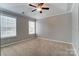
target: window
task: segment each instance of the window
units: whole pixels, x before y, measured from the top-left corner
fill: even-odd
[[[16,18],[10,17],[3,15],[1,15],[1,38],[4,38],[16,36]]]
[[[35,34],[35,21],[29,21],[29,34]]]

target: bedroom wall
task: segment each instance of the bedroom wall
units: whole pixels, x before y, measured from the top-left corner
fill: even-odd
[[[79,2],[78,4],[78,56],[79,54]]]
[[[78,38],[79,33],[78,24],[79,26],[78,19],[78,10],[79,12],[78,8],[78,4],[77,3],[73,4],[72,15],[72,42],[74,47],[76,51],[77,56],[79,52],[79,36]]]
[[[70,43],[72,42],[72,24],[71,13],[65,13],[67,14],[63,14],[50,17],[43,19],[41,19],[37,20],[37,33],[38,37],[48,38],[52,40],[62,41]]]
[[[19,41],[30,38],[31,37],[35,37],[35,35],[29,35],[28,32],[28,21],[30,20],[35,21],[35,19],[25,16],[24,16],[17,14],[9,12],[2,12],[0,13],[5,13],[5,14],[13,16],[17,18],[16,25],[16,30],[17,36],[15,37],[7,38],[1,39],[1,43],[2,45],[11,43]]]

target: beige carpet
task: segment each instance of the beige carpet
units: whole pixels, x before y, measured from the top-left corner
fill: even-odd
[[[34,40],[30,40],[28,41],[26,40],[22,42],[12,45],[2,48],[1,49],[1,55],[4,56],[74,56],[74,52],[71,44],[62,43],[58,42],[52,41],[41,39],[32,39]]]

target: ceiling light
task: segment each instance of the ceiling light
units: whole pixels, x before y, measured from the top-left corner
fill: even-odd
[[[31,6],[35,8],[35,9],[32,10],[32,12],[36,11],[40,11],[38,12],[42,13],[42,10],[49,10],[49,7],[45,7],[44,4],[45,3],[39,3],[36,5],[29,4],[29,6]]]
[[[42,9],[41,8],[37,8],[37,11],[41,11]]]

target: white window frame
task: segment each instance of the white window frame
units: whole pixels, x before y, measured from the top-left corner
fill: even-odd
[[[15,28],[14,30],[15,32],[13,32],[11,30],[10,31],[6,29],[5,29],[5,35],[4,34],[2,34],[2,31],[1,31],[1,38],[10,38],[10,37],[16,37],[17,34],[16,34],[16,22],[14,27]],[[15,22],[17,21],[17,18],[13,16],[10,15],[7,15],[7,14],[2,14],[2,15],[0,15],[0,16],[2,18],[2,17],[6,17],[6,21],[9,18],[9,21],[11,17],[12,19],[14,19]],[[10,29],[11,29],[10,26],[8,26],[7,23],[5,27],[9,28]],[[1,19],[1,22],[2,22],[2,19]],[[2,27],[2,24],[1,24],[1,27]],[[1,28],[1,30],[3,29]],[[7,21],[8,22],[8,21]],[[12,33],[11,32],[12,32]],[[13,33],[13,34],[12,34]]]
[[[35,29],[36,27],[35,25],[37,25],[35,24],[35,21],[31,21],[31,20],[29,20],[29,34],[35,34],[36,32],[35,31],[37,30]],[[34,27],[34,28],[33,28]],[[32,28],[32,29],[31,29]],[[33,29],[33,30],[32,30]]]

